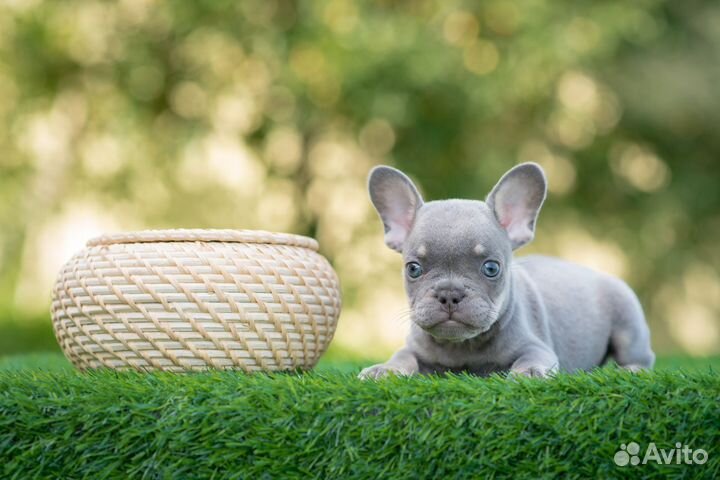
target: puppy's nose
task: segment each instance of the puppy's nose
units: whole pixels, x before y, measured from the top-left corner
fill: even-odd
[[[438,283],[435,289],[435,295],[440,304],[449,308],[451,308],[458,305],[466,296],[465,289],[461,286],[449,281],[443,281]]]
[[[438,292],[437,296],[438,300],[442,305],[451,304],[456,305],[460,303],[465,297],[465,293],[458,291],[441,291],[443,292]]]

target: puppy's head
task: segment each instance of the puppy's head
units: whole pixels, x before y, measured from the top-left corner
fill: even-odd
[[[537,164],[526,163],[516,166],[504,175],[490,193],[485,202],[473,200],[449,200],[424,202],[411,180],[399,170],[385,166],[374,167],[369,176],[370,197],[384,225],[386,245],[403,254],[405,266],[404,277],[414,322],[435,338],[453,341],[466,340],[488,331],[497,320],[500,311],[507,301],[510,288],[510,267],[512,251],[532,241],[538,213],[546,195],[546,181],[543,171]]]

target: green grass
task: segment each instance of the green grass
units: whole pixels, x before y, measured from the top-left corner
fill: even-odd
[[[657,371],[635,375],[609,367],[588,374],[562,375],[550,380],[479,378],[466,376],[394,378],[379,382],[357,382],[358,363],[324,363],[316,372],[305,374],[248,375],[226,372],[181,375],[98,372],[78,374],[55,354],[0,359],[0,478],[285,478],[300,477],[413,478],[551,477],[644,478],[712,478],[720,475],[720,386],[714,360],[692,362],[679,358],[661,362]],[[617,467],[612,460],[621,443],[638,442],[643,452],[650,441],[667,450],[677,442],[709,452],[705,465],[648,465]]]

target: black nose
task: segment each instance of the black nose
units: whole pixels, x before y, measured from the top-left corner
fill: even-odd
[[[464,288],[461,286],[456,285],[449,282],[442,282],[435,288],[435,294],[437,299],[441,304],[450,308],[455,305],[457,305],[465,298],[466,294]]]
[[[465,297],[465,293],[454,291],[446,292],[438,293],[437,297],[439,302],[444,305],[451,303],[456,305],[460,303]]]

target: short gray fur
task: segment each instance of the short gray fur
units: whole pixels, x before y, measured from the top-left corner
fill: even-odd
[[[634,292],[620,279],[556,258],[540,256],[514,258],[513,251],[532,241],[539,211],[546,196],[546,178],[540,166],[531,162],[516,166],[504,175],[484,202],[458,199],[424,202],[410,179],[400,171],[386,166],[375,167],[369,175],[369,193],[384,225],[386,245],[402,253],[405,263],[418,262],[423,273],[413,280],[406,271],[404,277],[411,310],[411,330],[405,346],[384,363],[363,369],[360,378],[378,378],[390,373],[404,375],[465,371],[481,375],[503,372],[543,378],[559,370],[570,372],[591,369],[612,358],[621,366],[634,371],[653,367],[655,356],[650,347],[650,335],[641,306]],[[483,273],[483,263],[490,260],[500,263],[500,273],[492,279]]]

